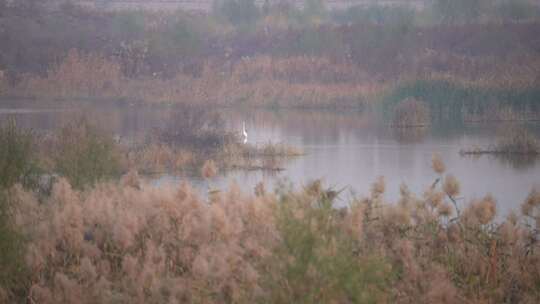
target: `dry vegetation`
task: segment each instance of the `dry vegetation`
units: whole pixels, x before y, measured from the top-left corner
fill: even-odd
[[[476,147],[459,151],[463,155],[473,155],[492,154],[506,156],[524,156],[535,157],[540,154],[540,143],[538,139],[533,133],[528,131],[526,128],[517,126],[503,126],[499,132],[497,143],[490,147]]]
[[[414,11],[405,6],[389,7],[355,7],[342,11],[328,11],[319,1],[313,1],[302,10],[280,2],[260,9],[250,0],[243,2],[224,0],[215,6],[211,14],[133,12],[106,12],[91,10],[68,4],[51,9],[31,0],[1,1],[7,13],[0,15],[0,27],[4,29],[0,41],[0,96],[56,99],[155,104],[169,104],[350,109],[382,106],[390,117],[397,102],[410,98],[423,101],[435,118],[442,112],[455,111],[467,121],[538,119],[538,86],[540,67],[537,50],[540,10],[526,1],[516,3],[504,1],[459,1],[455,6],[444,0],[433,1],[424,11]],[[41,44],[37,47],[33,44],[37,39]]]
[[[403,185],[400,200],[391,204],[384,200],[385,183],[382,178],[375,182],[368,197],[351,200],[346,208],[338,209],[333,204],[340,192],[324,188],[318,180],[298,192],[281,188],[277,193],[267,193],[261,184],[254,195],[243,193],[234,185],[224,192],[217,192],[207,199],[200,197],[189,185],[152,187],[138,180],[136,173],[131,172],[119,182],[101,183],[84,191],[76,190],[63,177],[55,183],[50,195],[40,198],[30,189],[15,185],[10,188],[10,199],[13,203],[11,227],[25,238],[24,252],[21,256],[26,272],[20,274],[20,286],[2,285],[3,300],[27,299],[37,303],[109,303],[118,302],[141,303],[269,303],[299,302],[304,303],[464,303],[506,302],[535,303],[540,299],[540,261],[537,241],[540,222],[540,196],[537,190],[532,191],[522,207],[522,217],[512,213],[505,219],[496,219],[497,203],[490,195],[462,204],[456,202],[460,189],[459,182],[447,170],[438,156],[433,158],[433,169],[441,177],[421,195],[415,196]],[[215,164],[208,162],[203,170],[208,178],[215,173]]]
[[[408,98],[401,101],[394,107],[392,121],[392,126],[400,128],[409,127],[425,127],[431,123],[431,119],[429,109],[426,104],[413,98]]]

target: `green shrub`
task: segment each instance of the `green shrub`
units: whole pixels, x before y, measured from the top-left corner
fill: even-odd
[[[486,88],[462,85],[448,80],[424,79],[401,83],[384,96],[382,104],[383,110],[386,116],[391,113],[394,106],[399,102],[409,97],[424,101],[429,107],[433,117],[442,118],[461,117],[466,113],[482,114],[497,108],[509,108],[516,111],[538,111],[540,106],[537,101],[540,99],[540,89],[535,87],[519,89],[511,88]]]
[[[395,27],[406,26],[413,26],[416,17],[416,13],[414,9],[404,6],[384,6],[374,5],[369,7],[361,6],[354,6],[347,9],[334,11],[332,15],[334,21],[340,24],[357,23],[393,26]]]
[[[32,149],[33,145],[32,133],[30,131],[18,129],[14,119],[10,119],[5,125],[0,127],[0,189],[7,189],[17,183],[21,183],[25,184],[29,182],[35,168],[33,161]]]
[[[282,196],[276,211],[277,227],[283,240],[274,253],[276,259],[275,268],[279,270],[270,277],[272,303],[376,303],[383,294],[390,275],[389,268],[384,260],[376,258],[372,254],[364,252],[360,254],[360,245],[359,240],[347,232],[343,225],[342,214],[333,204],[337,193],[330,190],[326,191],[322,190],[319,183],[315,182],[302,194],[286,194]]]
[[[0,190],[0,279],[0,288],[7,294],[2,295],[0,290],[0,301],[4,301],[3,296],[7,296],[8,299],[17,298],[24,294],[24,290],[26,286],[27,272],[24,263],[25,243],[24,239],[20,233],[14,229],[10,212],[11,207],[7,190]]]
[[[213,12],[216,17],[223,19],[232,24],[239,27],[246,27],[255,24],[258,19],[260,15],[259,9],[254,0],[216,0],[213,5]]]
[[[435,15],[441,23],[448,24],[455,24],[470,23],[476,21],[485,10],[485,9],[488,4],[485,0],[437,0],[433,2],[433,10]]]
[[[81,119],[64,126],[59,133],[57,152],[55,159],[55,166],[58,173],[66,177],[75,188],[81,188],[88,184],[93,184],[101,180],[117,176],[120,174],[120,157],[112,137],[102,133],[96,128],[90,125],[86,119]]]
[[[524,0],[503,0],[497,5],[496,10],[497,15],[504,20],[520,21],[540,17],[540,9],[538,6],[534,5],[528,1]]]
[[[0,127],[0,289],[3,289],[9,299],[19,294],[25,285],[26,273],[24,266],[24,239],[13,227],[11,212],[12,210],[12,203],[10,193],[10,189],[14,184],[19,183],[27,184],[34,170],[32,147],[32,135],[30,131],[18,129],[16,125],[15,120],[11,119],[4,125]],[[2,299],[2,295],[0,292],[0,302],[7,299]]]

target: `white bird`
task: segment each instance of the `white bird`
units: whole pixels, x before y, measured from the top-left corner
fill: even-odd
[[[248,135],[246,129],[245,124],[245,120],[243,123],[242,135],[243,137],[243,143],[246,144],[247,142]]]

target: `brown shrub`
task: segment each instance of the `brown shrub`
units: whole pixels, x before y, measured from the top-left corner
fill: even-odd
[[[398,103],[393,110],[392,125],[396,127],[421,127],[430,124],[430,112],[428,106],[424,102],[417,100],[413,98],[406,98]]]
[[[118,97],[119,87],[123,80],[120,65],[99,54],[85,54],[75,50],[71,50],[59,65],[50,69],[45,77],[33,76],[27,76],[20,85],[22,91],[31,96],[43,97],[66,98],[86,98],[90,97],[97,98],[103,98]]]

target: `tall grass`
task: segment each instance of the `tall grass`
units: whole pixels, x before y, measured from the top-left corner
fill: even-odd
[[[440,118],[449,117],[457,117],[464,118],[467,114],[476,115],[482,115],[486,112],[494,116],[492,118],[498,119],[497,109],[504,111],[511,109],[517,113],[530,111],[537,113],[539,110],[537,101],[540,96],[540,91],[537,87],[533,86],[521,89],[513,88],[489,88],[469,86],[446,80],[428,79],[402,83],[392,90],[384,97],[383,108],[387,112],[400,101],[410,97],[422,100],[428,105],[433,115]]]
[[[392,268],[384,258],[376,257],[375,253],[364,249],[354,231],[346,232],[359,227],[344,227],[343,214],[334,207],[336,192],[322,188],[319,181],[307,186],[306,191],[301,193],[288,193],[281,198],[278,204],[276,213],[277,229],[282,237],[280,245],[276,248],[272,257],[277,269],[269,277],[271,303],[293,302],[298,303],[328,303],[332,302],[377,303],[387,300],[388,285]]]
[[[47,72],[47,76],[43,77],[35,75],[27,75],[20,84],[20,89],[30,96],[38,96],[52,98],[68,98],[72,97],[85,98],[96,98],[119,97],[118,89],[123,77],[121,71],[120,65],[102,55],[96,54],[85,54],[73,48],[64,59],[56,66],[51,67]]]
[[[532,191],[522,206],[522,215],[512,214],[505,218],[497,218],[497,201],[490,195],[464,203],[458,200],[461,188],[458,180],[449,173],[439,157],[434,157],[432,166],[438,178],[423,194],[416,195],[402,185],[399,202],[386,203],[384,178],[376,181],[366,198],[353,198],[341,209],[334,205],[341,193],[315,182],[295,191],[281,186],[274,195],[258,185],[256,195],[243,194],[234,184],[226,191],[214,193],[207,201],[187,185],[154,187],[137,180],[137,175],[132,172],[119,183],[103,183],[82,192],[72,188],[67,180],[60,179],[45,202],[40,203],[32,192],[19,187],[14,189],[12,198],[16,202],[11,227],[30,240],[24,251],[24,264],[30,271],[29,284],[3,287],[8,292],[20,287],[19,298],[41,303],[74,302],[80,303],[113,302],[161,303],[165,302],[248,303],[318,302],[325,303],[408,303],[511,302],[534,303],[540,299],[539,249],[537,242],[539,228],[540,197],[537,190]]]
[[[59,174],[66,177],[74,187],[79,188],[93,184],[99,181],[120,175],[120,157],[119,152],[113,141],[112,137],[109,136],[90,124],[85,118],[81,118],[62,127],[57,136],[54,159],[55,169]]]
[[[18,230],[14,228],[14,211],[17,207],[13,197],[13,192],[12,187],[18,183],[29,186],[34,178],[35,166],[35,156],[33,152],[34,147],[32,134],[28,131],[18,129],[14,119],[10,119],[0,127],[0,267],[2,270],[0,273],[0,301],[7,302],[17,297],[24,295],[24,289],[27,283],[27,270],[25,266],[23,257],[25,250],[25,243],[24,236],[20,234]]]
[[[7,189],[18,183],[28,184],[32,179],[35,169],[35,161],[33,135],[30,131],[17,128],[15,119],[10,119],[0,126],[0,189]]]

